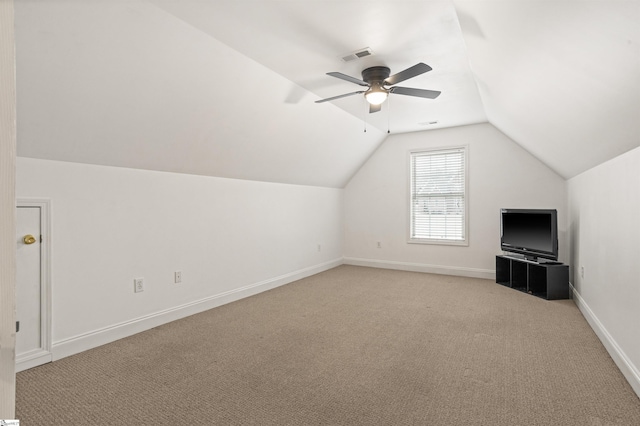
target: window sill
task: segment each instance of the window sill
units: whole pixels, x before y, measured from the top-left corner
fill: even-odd
[[[455,240],[433,239],[410,239],[406,242],[409,244],[415,244],[438,245],[461,246],[467,246],[469,245],[467,240]]]

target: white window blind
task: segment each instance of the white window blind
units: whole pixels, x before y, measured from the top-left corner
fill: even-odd
[[[435,240],[443,242],[466,242],[465,173],[465,148],[460,148],[444,150],[419,152],[411,152],[411,196],[410,239],[415,240]]]

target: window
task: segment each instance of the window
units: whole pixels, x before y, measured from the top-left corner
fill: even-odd
[[[418,242],[442,244],[466,244],[466,164],[465,147],[451,149],[410,152],[410,242]]]

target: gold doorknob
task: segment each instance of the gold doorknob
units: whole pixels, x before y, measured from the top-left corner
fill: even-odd
[[[26,244],[32,244],[36,242],[36,238],[32,235],[29,234],[24,236],[23,241]]]

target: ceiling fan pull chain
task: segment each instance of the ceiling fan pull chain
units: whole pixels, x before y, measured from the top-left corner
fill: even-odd
[[[366,118],[368,110],[368,102],[365,101],[363,104],[365,106],[363,116],[364,131],[365,133],[367,132],[366,123],[367,125]]]
[[[388,128],[387,133],[390,134],[390,105],[391,101],[390,100],[390,96],[387,100],[387,114]]]

